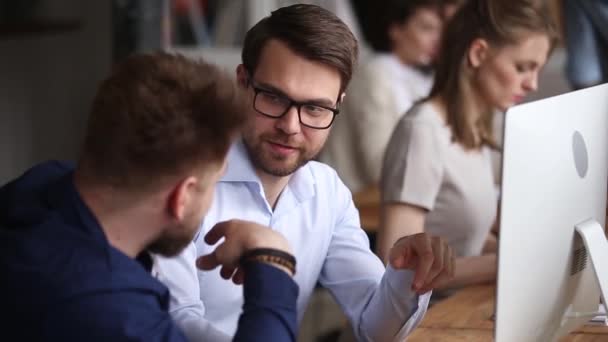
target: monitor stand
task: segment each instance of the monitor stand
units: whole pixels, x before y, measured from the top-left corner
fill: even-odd
[[[590,219],[575,225],[575,230],[581,238],[587,251],[588,256],[590,260],[600,289],[601,297],[606,313],[608,313],[608,303],[606,300],[608,297],[608,242],[603,227],[594,219]],[[569,310],[563,317],[563,322],[571,318],[578,318],[587,317],[591,318],[600,314],[599,312],[576,312]]]

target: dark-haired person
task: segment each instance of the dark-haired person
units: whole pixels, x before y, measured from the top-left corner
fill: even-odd
[[[350,190],[355,193],[379,183],[383,155],[392,131],[401,117],[408,111],[415,102],[427,96],[431,88],[433,79],[432,66],[435,61],[444,24],[449,18],[443,16],[452,14],[457,6],[457,0],[389,0],[381,4],[375,3],[369,5],[381,11],[377,24],[378,28],[370,38],[373,47],[378,53],[361,65],[355,73],[343,103],[340,108],[343,115],[337,117],[330,136],[319,159],[333,167]]]
[[[443,289],[496,281],[496,241],[490,231],[495,223],[498,197],[492,170],[491,151],[496,148],[493,121],[496,111],[503,111],[520,102],[529,94],[537,89],[539,73],[549,57],[557,37],[554,26],[543,7],[538,7],[535,0],[514,0],[502,1],[468,0],[447,26],[441,54],[436,70],[435,81],[429,97],[417,104],[401,119],[393,132],[385,154],[381,180],[382,200],[381,225],[378,237],[378,252],[383,259],[388,260],[392,244],[404,235],[428,232],[444,237],[455,251],[456,267],[454,278],[441,284],[439,288]]]
[[[298,314],[301,318],[317,282],[331,291],[351,321],[360,340],[375,341],[403,340],[423,317],[433,285],[449,278],[453,264],[450,248],[441,240],[424,233],[404,238],[394,244],[387,268],[370,249],[369,242],[359,223],[359,216],[348,190],[330,167],[312,160],[323,146],[345,93],[357,56],[357,43],[347,26],[332,13],[314,5],[294,5],[277,10],[254,26],[247,34],[242,53],[243,64],[237,67],[237,81],[245,93],[246,121],[241,140],[234,145],[229,153],[227,170],[217,186],[214,201],[201,226],[202,236],[217,223],[229,219],[244,219],[267,225],[284,235],[291,244],[298,262],[298,271],[294,278],[299,285]],[[157,264],[161,280],[170,286],[173,297],[172,314],[191,340],[204,340],[206,331],[211,326],[226,334],[225,341],[234,335],[243,303],[242,289],[222,280],[232,276],[233,270],[225,267],[222,271],[200,272],[193,266],[195,256],[208,253],[212,248],[198,238],[179,258],[165,259]]]
[[[608,0],[561,0],[564,17],[565,45],[567,52],[566,75],[571,87],[575,89],[580,89],[608,82]]]
[[[19,178],[0,188],[0,281],[2,336],[8,341],[186,341],[185,337],[174,323],[168,311],[170,298],[168,289],[150,274],[153,259],[148,252],[169,256],[179,253],[192,239],[212,199],[214,186],[224,172],[226,154],[243,118],[234,83],[212,66],[165,54],[131,56],[121,63],[101,85],[94,100],[80,160],[76,166],[61,162],[46,162],[31,169]],[[295,266],[287,241],[278,233],[256,224],[240,221],[230,221],[217,224],[205,238],[212,244],[224,236],[224,242],[199,262],[207,270],[221,265],[240,268],[236,281],[245,281],[245,306],[235,341],[295,341],[297,286],[291,278]]]

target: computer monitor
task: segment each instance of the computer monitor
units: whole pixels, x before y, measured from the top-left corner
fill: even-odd
[[[513,107],[506,114],[504,128],[497,292],[495,341],[500,342],[555,341],[586,322],[597,312],[600,299],[600,290],[596,269],[600,275],[599,279],[604,283],[603,290],[608,290],[608,245],[603,230],[605,226],[608,168],[608,84]],[[607,292],[603,291],[605,300]]]

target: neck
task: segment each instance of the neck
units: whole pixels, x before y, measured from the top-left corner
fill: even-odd
[[[470,112],[470,122],[474,124],[478,122],[484,112],[488,110],[488,107],[477,89],[474,89],[471,95],[468,99],[466,104],[466,108],[468,108]]]
[[[469,91],[464,91],[459,95],[462,101],[458,109],[465,112],[467,123],[471,128],[478,139],[479,134],[478,123],[483,114],[489,110],[489,108],[477,89],[474,88],[472,84],[468,86]],[[444,93],[435,97],[436,105],[443,110],[441,110],[447,123],[448,120],[448,110],[447,110],[449,102]],[[463,85],[461,88],[465,88]]]
[[[159,220],[154,220],[152,213],[145,209],[146,206],[139,202],[131,200],[127,201],[124,194],[111,187],[105,186],[95,186],[87,183],[82,180],[77,173],[75,177],[75,184],[76,188],[84,202],[91,211],[99,223],[108,241],[112,246],[128,256],[134,258],[143,251],[154,240],[160,229],[150,229],[158,224]]]
[[[447,114],[447,107],[445,99],[441,96],[435,96],[429,99],[430,103],[439,114],[444,124],[448,125]]]
[[[424,74],[431,73],[432,71],[432,64],[425,65],[416,60],[415,59],[406,57],[404,54],[398,54],[394,49],[392,53],[402,65]]]
[[[287,185],[292,175],[284,176],[277,176],[271,175],[263,171],[258,169],[256,172],[262,184],[266,198],[270,206],[274,209],[282,192]]]
[[[416,66],[414,62],[409,60],[405,57],[396,53],[392,53],[397,57],[397,59],[402,65],[413,68],[416,68]]]

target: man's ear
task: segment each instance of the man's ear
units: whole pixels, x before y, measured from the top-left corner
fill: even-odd
[[[190,176],[179,181],[174,187],[169,196],[167,207],[168,214],[170,216],[178,221],[182,221],[186,214],[186,209],[191,201],[193,200],[194,191],[196,191],[196,187],[198,180],[194,177]]]
[[[339,103],[342,103],[343,102],[346,95],[346,94],[347,93],[343,92],[340,97],[339,99]]]
[[[241,65],[238,65],[236,70],[237,82],[238,86],[245,88],[248,86],[249,78],[248,72],[243,64],[239,64]]]
[[[476,68],[480,66],[487,57],[489,52],[489,44],[485,39],[477,38],[471,44],[469,48],[467,56],[470,67]]]

